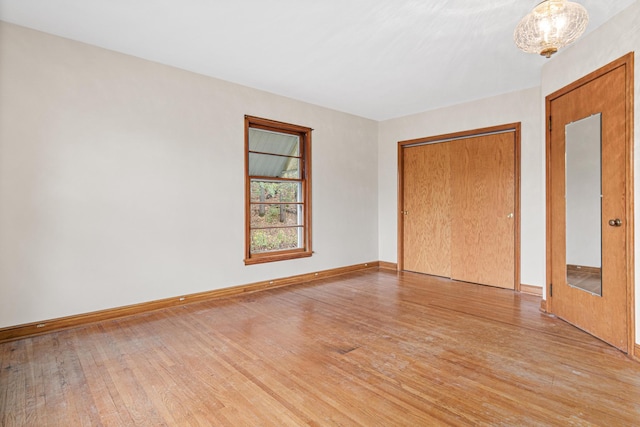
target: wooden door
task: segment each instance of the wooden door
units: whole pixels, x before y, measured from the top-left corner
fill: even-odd
[[[450,191],[450,165],[449,146],[446,142],[408,147],[402,151],[404,168],[403,182],[404,208],[401,213],[404,221],[403,245],[404,249],[404,270],[426,273],[439,276],[450,277],[451,271],[450,248],[451,232],[450,221],[451,198]]]
[[[451,164],[452,186],[452,208],[451,277],[456,280],[478,283],[511,289],[515,287],[515,169],[514,132],[508,132],[480,136],[455,141],[451,143],[451,158],[456,160]]]
[[[628,77],[634,73],[626,62],[612,64],[569,87],[547,97],[547,110],[552,126],[548,133],[548,178],[547,182],[548,202],[548,264],[550,280],[548,288],[548,309],[558,316],[624,351],[629,352],[630,326],[630,299],[632,295],[630,287],[629,273],[632,268],[629,253],[631,246],[629,240],[632,235],[632,207],[628,205],[630,192],[628,178],[631,162],[629,117],[628,86]],[[567,278],[566,204],[566,126],[600,113],[601,139],[601,225],[601,290],[599,294],[569,285]],[[621,219],[619,223],[609,226],[609,220]]]
[[[399,194],[400,216],[398,225],[399,245],[399,269],[446,277],[458,280],[513,289],[518,281],[518,182],[519,123],[494,127],[409,141],[399,142],[399,163],[400,179]]]

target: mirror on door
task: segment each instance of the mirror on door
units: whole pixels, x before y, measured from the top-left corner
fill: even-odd
[[[565,133],[566,203],[566,269],[567,283],[571,286],[602,297],[601,267],[602,263],[601,238],[602,234],[601,204],[602,200],[601,181],[601,113],[565,125]]]

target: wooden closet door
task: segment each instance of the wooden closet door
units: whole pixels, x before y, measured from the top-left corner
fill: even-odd
[[[448,142],[410,147],[403,149],[403,196],[404,204],[402,212],[403,222],[403,270],[447,277],[451,275],[451,255],[450,251],[451,229],[450,159]]]
[[[515,283],[515,173],[514,132],[507,132],[480,136],[451,142],[451,185],[452,201],[451,218],[452,222],[451,235],[451,279],[514,289]]]

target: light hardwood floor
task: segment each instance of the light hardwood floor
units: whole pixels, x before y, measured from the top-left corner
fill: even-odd
[[[587,291],[588,292],[598,295],[602,295],[602,277],[600,271],[581,270],[576,268],[571,268],[572,266],[567,266],[567,280],[570,285]]]
[[[495,425],[509,426],[568,425],[640,426],[640,365],[611,347],[556,318],[540,313],[540,297],[416,274],[371,270],[296,286],[162,310],[143,315],[93,324],[85,327],[0,344],[0,426],[77,426],[189,425],[240,426],[357,425],[374,426]]]

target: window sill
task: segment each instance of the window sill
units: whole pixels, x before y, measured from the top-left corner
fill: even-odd
[[[263,263],[280,261],[301,258],[308,257],[312,257],[312,251],[296,250],[298,251],[289,251],[285,252],[269,253],[255,254],[249,257],[244,259],[245,265],[250,265]]]

